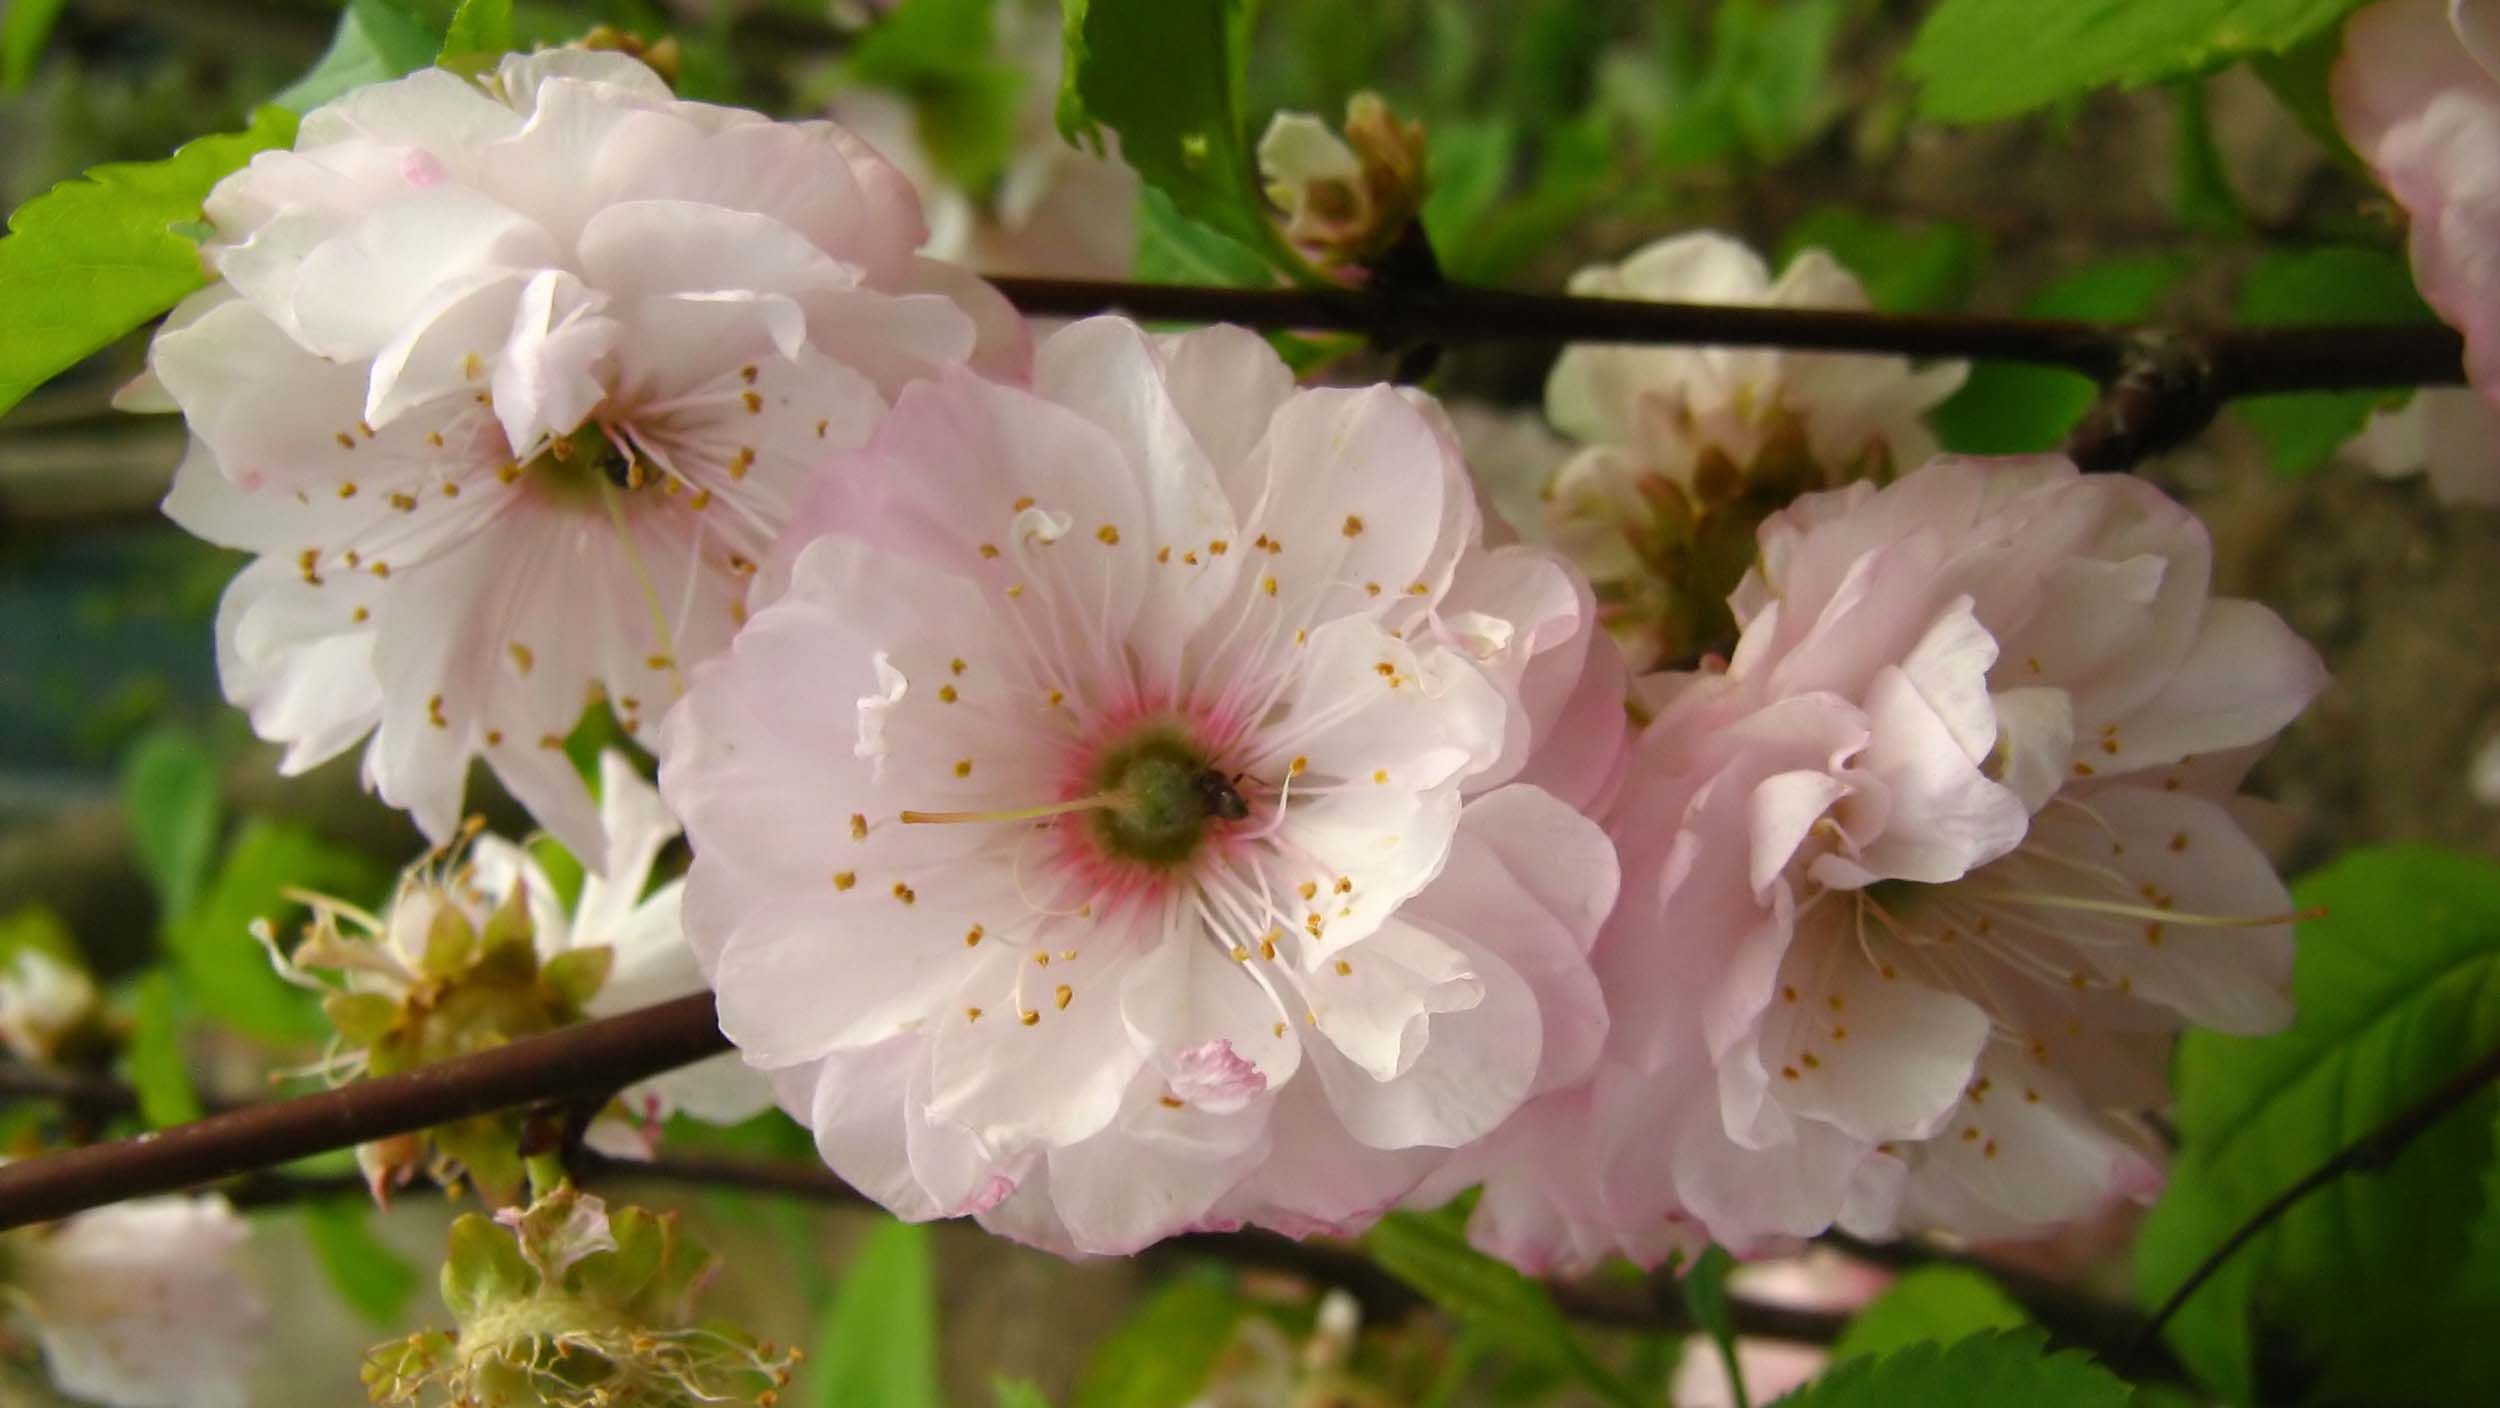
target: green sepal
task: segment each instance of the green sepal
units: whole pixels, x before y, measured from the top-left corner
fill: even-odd
[[[456,1320],[465,1325],[492,1310],[533,1294],[539,1287],[539,1275],[524,1258],[512,1233],[483,1214],[469,1213],[456,1220],[450,1232],[449,1253],[441,1274],[441,1296]]]
[[[449,977],[468,965],[477,953],[478,935],[464,914],[454,905],[446,903],[439,906],[428,926],[419,967],[426,976],[438,978]]]
[[[595,945],[565,951],[548,960],[539,971],[539,982],[543,994],[565,1020],[578,1015],[605,983],[614,965],[614,949],[605,945]]]
[[[386,1041],[399,1019],[400,1007],[394,999],[378,993],[335,992],[322,999],[323,1012],[337,1033],[350,1044],[370,1050]]]

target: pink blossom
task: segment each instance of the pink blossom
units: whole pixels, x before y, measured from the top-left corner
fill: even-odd
[[[2467,377],[2487,397],[2500,397],[2500,178],[2500,20],[2500,4],[2482,0],[2384,0],[2349,19],[2330,88],[2338,125],[2355,150],[2410,218],[2409,250],[2415,281],[2430,306],[2465,335]]]
[[[1937,461],[1881,491],[1867,484],[1804,498],[1763,525],[1760,562],[1734,597],[1742,639],[1724,672],[1669,677],[1608,824],[1623,856],[1626,898],[1595,952],[1615,1022],[1592,1098],[1603,1211],[1586,1219],[1636,1252],[1661,1222],[1690,1215],[1740,1251],[1842,1225],[1873,1234],[1915,1225],[1992,1238],[2041,1230],[2158,1183],[2147,1144],[2123,1113],[2159,1104],[2170,1037],[2187,1020],[2233,1033],[2271,1030],[2289,1017],[2289,897],[2228,808],[2246,767],[2325,683],[2317,658],[2261,605],[2209,595],[2210,546],[2193,516],[2143,483],[2041,459]]]
[[[1159,340],[1116,318],[1065,328],[1041,348],[1030,393],[952,372],[907,390],[868,447],[839,463],[757,584],[767,603],[662,730],[663,785],[695,844],[687,923],[730,1035],[845,1178],[906,1218],[975,1214],[1000,1232],[1067,1252],[1126,1252],[1193,1225],[1355,1226],[1403,1196],[1444,1151],[1481,1135],[1594,1046],[1603,1021],[1582,951],[1612,884],[1610,851],[1596,828],[1537,787],[1496,785],[1539,763],[1526,744],[1576,682],[1543,678],[1590,630],[1568,572],[1548,557],[1486,552],[1461,460],[1437,418],[1396,390],[1301,390],[1261,339],[1227,327]]]
[[[306,116],[294,150],[264,153],[212,191],[210,260],[223,281],[184,304],[156,340],[150,367],[195,434],[167,511],[198,535],[259,554],[227,591],[218,624],[224,688],[300,772],[367,738],[365,779],[439,842],[455,827],[469,761],[481,757],[544,824],[584,855],[599,847],[593,804],[558,747],[587,704],[605,699],[631,732],[669,707],[687,665],[721,648],[743,614],[745,582],[824,454],[860,443],[898,385],[940,364],[1020,371],[1023,332],[1011,309],[976,279],[914,254],[924,232],[908,183],[843,129],[677,100],[650,70],[619,54],[563,50],[512,58],[477,82],[434,69],[354,92]]]
[[[146,1198],[85,1212],[51,1228],[11,1237],[5,1249],[11,1303],[32,1323],[52,1379],[64,1391],[107,1408],[244,1408],[245,1378],[266,1332],[264,1305],[235,1266],[250,1229],[221,1196]]]

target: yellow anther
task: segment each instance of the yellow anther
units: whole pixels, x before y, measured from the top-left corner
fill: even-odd
[[[856,872],[846,870],[835,873],[832,878],[833,884],[837,891],[847,891],[853,888],[856,883]]]

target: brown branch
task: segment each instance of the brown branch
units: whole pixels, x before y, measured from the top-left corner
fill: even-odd
[[[412,1132],[460,1118],[552,1099],[605,1092],[726,1050],[707,992],[371,1081],[241,1109],[128,1139],[67,1150],[0,1167],[0,1229],[51,1220],[101,1204],[187,1188],[390,1135]]]
[[[2413,1142],[2500,1079],[2500,1048],[2496,1048],[2414,1103],[2361,1135],[2263,1204],[2214,1248],[2158,1307],[2118,1363],[2122,1371],[2153,1348],[2165,1326],[2194,1294],[2240,1251],[2309,1196],[2348,1174],[2385,1169]]]
[[[1229,322],[1255,328],[1352,332],[1392,347],[1417,342],[1611,342],[1762,347],[2020,362],[2066,368],[2107,384],[2144,362],[2148,345],[2165,344],[2192,350],[2208,366],[2201,379],[2218,398],[2269,392],[2461,383],[2463,342],[2453,330],[2437,324],[2328,325],[2198,330],[2038,319],[1672,303],[1531,293],[1450,285],[1434,288],[1231,288],[1002,276],[989,281],[1028,314],[1068,317],[1113,310],[1156,321]]]

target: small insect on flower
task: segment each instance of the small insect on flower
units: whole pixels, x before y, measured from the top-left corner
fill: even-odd
[[[1209,768],[1202,770],[1192,778],[1192,784],[1209,816],[1224,821],[1239,821],[1247,819],[1250,814],[1249,805],[1238,789],[1239,773],[1229,779],[1218,769]]]

